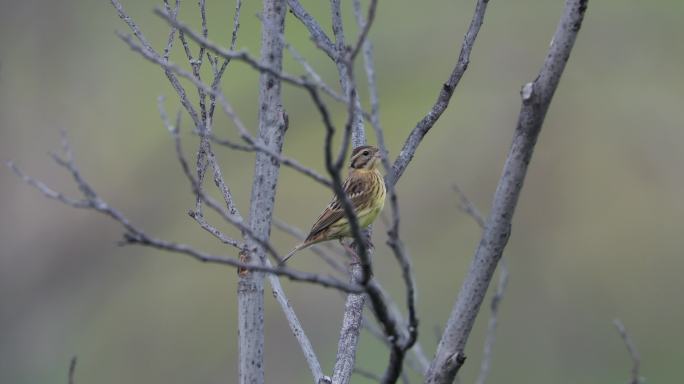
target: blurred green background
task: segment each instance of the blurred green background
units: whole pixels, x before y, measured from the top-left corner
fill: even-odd
[[[542,132],[515,217],[512,237],[506,251],[511,275],[501,314],[490,382],[539,383],[625,383],[631,362],[611,320],[621,317],[642,353],[644,375],[651,384],[681,382],[684,307],[682,303],[684,155],[683,1],[593,0]],[[0,383],[65,383],[69,358],[78,355],[78,383],[230,383],[236,381],[236,273],[232,269],[146,249],[115,246],[123,231],[103,216],[47,200],[2,168],[0,179]],[[73,182],[45,154],[59,148],[58,128],[68,129],[81,170],[100,195],[151,234],[234,256],[205,233],[185,214],[194,202],[174,156],[171,141],[157,114],[156,97],[165,94],[169,112],[178,110],[177,98],[160,70],[129,50],[112,32],[127,30],[108,1],[2,0],[0,8],[0,159],[14,159],[24,170],[60,190],[77,195]],[[431,357],[436,343],[435,328],[443,326],[479,238],[479,228],[459,209],[452,185],[457,182],[486,213],[515,127],[521,85],[535,77],[562,9],[562,1],[525,0],[513,2],[493,0],[490,5],[470,66],[442,119],[428,135],[398,187],[403,217],[402,234],[413,257],[418,285],[421,341]],[[381,1],[373,30],[383,123],[391,155],[396,155],[407,133],[431,105],[455,62],[475,1]],[[344,302],[338,292],[285,282],[285,287],[327,371],[331,372]],[[309,383],[306,365],[275,301],[267,293],[266,382]],[[305,93],[288,87],[283,96],[291,120],[284,151],[323,172],[323,128]],[[328,191],[289,169],[282,170],[275,215],[305,229],[330,198]],[[255,130],[258,75],[240,63],[232,63],[222,86],[246,123]],[[253,155],[219,150],[220,161],[243,212],[247,211]],[[400,273],[385,244],[385,227],[379,223],[375,233],[377,278],[403,303]],[[125,6],[157,48],[163,47],[167,26],[151,12],[160,1],[124,1]],[[302,26],[288,14],[286,37],[335,86],[335,68],[312,46]],[[209,27],[214,40],[228,44],[234,2],[209,0]],[[245,1],[238,47],[259,53],[258,1]],[[471,340],[461,382],[472,382],[477,375],[488,309],[483,309]],[[384,347],[364,333],[357,365],[380,373],[387,361]],[[295,257],[293,266],[311,271],[329,270],[309,250]],[[329,26],[327,1],[304,1],[304,5]],[[197,2],[185,1],[180,18],[197,25]],[[215,123],[219,136],[236,138],[235,130],[223,115]],[[274,229],[274,242],[283,253],[296,241]],[[185,148],[189,155],[196,143],[184,115]],[[302,69],[288,57],[286,70],[301,75]],[[334,108],[338,125],[345,119],[340,105]],[[182,53],[176,48],[172,58],[180,62]]]

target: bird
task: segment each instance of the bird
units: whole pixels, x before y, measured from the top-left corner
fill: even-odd
[[[386,192],[384,179],[379,169],[381,154],[377,147],[370,146],[358,146],[352,152],[348,175],[342,186],[344,191],[348,198],[357,217],[359,227],[364,230],[376,219],[384,207]],[[341,243],[343,238],[352,236],[351,226],[344,212],[344,208],[339,198],[335,194],[328,205],[318,217],[305,240],[284,257],[283,264],[297,252],[314,244],[330,240],[338,239]]]

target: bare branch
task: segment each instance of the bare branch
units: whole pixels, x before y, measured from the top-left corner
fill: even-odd
[[[308,75],[313,81],[322,91],[330,96],[337,101],[347,103],[348,99],[344,96],[336,92],[332,87],[325,83],[323,79],[300,53],[290,44],[289,45],[286,41],[285,46],[290,52],[292,56],[305,70]]]
[[[368,12],[366,19],[364,23],[359,23],[360,28],[361,26],[361,31],[357,39],[356,44],[352,47],[350,55],[350,61],[354,61],[359,52],[366,41],[371,26],[374,20],[376,11],[377,4],[377,0],[371,0],[369,5]]]
[[[365,304],[366,294],[362,293],[360,294],[349,294],[345,302],[344,313],[340,333],[335,363],[333,370],[333,383],[346,384],[350,382],[355,363],[356,353],[362,325],[363,313],[363,308]],[[359,264],[351,265],[350,272],[351,277],[350,280],[352,284],[358,284],[362,279],[362,272]]]
[[[263,0],[260,58],[259,65],[272,69],[273,74],[269,71],[262,71],[259,78],[259,91],[258,140],[273,153],[281,154],[288,123],[288,118],[283,106],[281,94],[281,78],[277,75],[282,72],[283,47],[282,38],[285,26],[285,16],[287,7],[282,0]],[[264,321],[263,275],[256,273],[240,273],[238,284],[238,312],[239,370],[240,384],[264,383],[263,361]],[[270,235],[272,218],[280,167],[271,157],[261,152],[257,152],[255,162],[249,213],[249,227],[259,238],[268,239]],[[248,263],[256,265],[267,263],[264,250],[248,237],[247,241],[250,252],[243,255]]]
[[[75,373],[77,362],[77,357],[73,356],[70,361],[68,373],[68,384],[75,384]]]
[[[389,165],[388,153],[385,145],[383,132],[380,125],[379,112],[379,99],[376,82],[373,54],[373,46],[370,40],[366,39],[362,44],[364,63],[364,68],[366,73],[371,109],[370,115],[366,116],[364,111],[364,116],[370,122],[374,129],[378,146],[382,152],[383,158],[383,165],[388,175],[392,168]],[[356,21],[359,26],[369,25],[364,19],[361,8],[360,0],[354,0],[353,5]]]
[[[456,183],[453,186],[454,191],[459,195],[459,204],[462,210],[472,218],[473,218],[480,228],[484,230],[485,228],[485,221],[484,217],[479,210],[475,205],[467,196],[460,187]]]
[[[233,22],[233,27],[231,35],[230,51],[234,51],[236,47],[237,37],[240,25],[239,21],[242,4],[242,0],[236,0],[236,4]],[[212,83],[212,89],[217,90],[224,73],[231,60],[229,58],[225,58],[220,68],[217,68],[217,64],[213,64],[214,74],[214,79]],[[210,93],[210,105],[208,114],[209,119],[213,120],[213,116],[215,108],[216,98],[215,94]],[[211,54],[207,52],[207,57],[211,59]]]
[[[6,164],[8,168],[26,183],[40,191],[45,197],[59,201],[75,208],[90,208],[90,202],[87,200],[79,200],[68,197],[63,194],[53,190],[40,181],[25,174],[17,167],[15,163],[11,161],[7,161]]]
[[[335,46],[319,24],[301,5],[298,0],[288,0],[288,4],[290,8],[291,13],[304,24],[308,31],[312,40],[316,45],[320,49],[324,52],[334,61],[337,57],[337,52]]]
[[[395,184],[402,175],[415,153],[423,138],[434,125],[446,109],[453,94],[468,66],[471,52],[481,26],[483,22],[488,0],[478,0],[470,26],[465,36],[457,62],[449,77],[442,87],[435,103],[430,110],[415,126],[406,140],[404,145],[398,157],[394,162],[391,183]]]
[[[202,212],[200,203],[206,197],[202,191],[200,184],[192,175],[182,150],[179,132],[180,128],[180,112],[177,116],[175,125],[171,124],[163,104],[164,98],[159,96],[158,101],[158,107],[161,119],[167,129],[171,133],[175,146],[176,154],[183,171],[190,181],[193,188],[193,193],[197,195],[197,204],[194,211],[189,212],[189,215],[205,230],[217,238],[225,244],[231,245],[240,249],[244,249],[245,244],[230,238],[206,221]],[[227,206],[229,215],[235,218],[235,220],[242,222],[242,218],[233,203],[232,196],[220,173],[220,170],[212,152],[210,152],[210,162],[215,170],[215,182],[221,191]],[[212,207],[218,206],[213,201],[208,204]]]
[[[499,306],[504,294],[508,280],[508,269],[506,264],[506,260],[502,258],[499,264],[499,279],[496,292],[492,298],[490,306],[491,313],[488,324],[484,346],[483,355],[480,367],[480,372],[476,381],[476,384],[484,384],[489,374],[493,352],[493,348],[496,338],[496,329],[498,321],[498,314]]]
[[[624,325],[621,320],[616,318],[612,321],[624,342],[632,360],[631,378],[630,379],[629,384],[641,384],[645,381],[640,375],[640,370],[641,358],[635,344],[629,335]]]
[[[406,351],[412,347],[417,339],[418,322],[416,308],[415,282],[413,277],[411,261],[399,234],[400,216],[396,192],[392,183],[386,183],[392,214],[392,219],[388,233],[388,244],[392,250],[401,268],[406,290],[406,297],[408,312],[408,322],[406,326],[406,332],[401,334],[388,334],[397,341],[391,344],[390,362],[383,377],[383,382],[395,382],[401,372]],[[357,23],[362,30],[359,41],[351,55],[351,61],[359,49],[363,48],[365,69],[368,82],[371,105],[371,120],[382,155],[382,162],[388,176],[387,179],[391,179],[392,168],[390,164],[379,119],[379,102],[375,81],[372,48],[370,41],[364,40],[375,14],[376,1],[372,1],[369,7],[368,16],[368,21],[364,21],[359,0],[355,0],[353,4]],[[404,324],[399,311],[395,309],[393,317],[397,323]],[[421,373],[427,370],[425,366]]]
[[[189,211],[189,215],[199,224],[201,228],[208,232],[225,244],[230,245],[239,249],[244,249],[245,244],[237,241],[229,237],[213,226],[207,222],[201,212]]]
[[[171,49],[175,40],[175,35],[177,31],[176,28],[171,28],[168,36],[167,43],[162,56],[164,60],[168,60]],[[179,10],[180,4],[180,0],[176,0],[174,9],[172,10],[168,2],[168,0],[164,0],[164,5],[166,12],[175,17],[177,16]]]
[[[209,148],[209,160],[214,170],[214,177],[216,185],[222,193],[228,209],[227,211],[216,202],[204,193],[199,182],[191,173],[186,159],[183,153],[178,128],[169,129],[174,140],[178,160],[185,175],[191,185],[194,194],[198,195],[198,201],[203,201],[223,218],[226,222],[230,223],[239,229],[247,238],[252,240],[265,249],[267,253],[273,257],[278,264],[282,259],[273,246],[266,240],[262,239],[248,226],[244,224],[244,219],[233,204],[232,200],[232,196],[220,173],[220,169]],[[201,209],[197,208],[188,214],[202,225],[198,219],[203,217]],[[162,120],[165,118],[165,113],[160,105]]]
[[[218,138],[215,134],[211,133],[209,136],[210,140],[215,144],[226,147],[230,149],[239,151],[248,152],[252,152],[256,150],[253,146],[240,144],[230,140],[226,139]]]
[[[329,378],[323,374],[318,358],[317,358],[310,341],[306,335],[302,326],[283,290],[278,277],[274,275],[269,275],[269,279],[274,297],[280,305],[287,319],[289,325],[301,348],[310,370],[314,378],[314,383],[318,383]],[[270,267],[270,263],[266,259],[266,265]]]
[[[125,238],[127,243],[147,246],[193,257],[199,261],[217,264],[221,264],[256,272],[263,272],[286,277],[293,281],[306,282],[320,285],[324,287],[337,289],[347,292],[362,292],[363,288],[359,286],[355,286],[334,278],[322,275],[298,271],[293,269],[281,266],[271,267],[243,262],[232,258],[228,258],[209,254],[196,250],[188,245],[179,243],[175,243],[149,237],[135,237],[139,234],[130,234],[126,233]]]
[[[491,300],[490,306],[491,314],[489,320],[485,338],[483,356],[480,367],[480,372],[475,384],[484,384],[489,374],[493,352],[493,348],[496,338],[496,329],[498,322],[498,310],[507,285],[509,272],[505,258],[502,257],[499,263],[499,279],[496,292]],[[471,217],[483,231],[485,228],[485,221],[479,210],[458,185],[454,184],[453,188],[459,196],[461,209]],[[441,331],[438,335],[438,340],[441,334]]]
[[[171,25],[177,28],[201,46],[226,59],[237,60],[244,62],[261,73],[266,73],[275,77],[283,81],[296,86],[303,87],[307,83],[305,80],[283,72],[261,63],[245,51],[235,51],[224,48],[202,36],[183,23],[173,18],[163,10],[159,9],[155,9],[154,13],[163,18]]]
[[[549,52],[536,80],[524,86],[522,92],[522,104],[517,126],[503,172],[496,190],[487,224],[465,280],[454,305],[437,350],[426,377],[425,383],[452,383],[460,365],[452,363],[454,356],[462,356],[464,349],[495,269],[510,236],[511,222],[533,151],[547,111],[582,23],[588,0],[566,0],[565,9],[555,32]]]
[[[74,199],[63,200],[57,199],[65,204],[79,208],[87,208],[92,209],[108,216],[122,225],[125,230],[124,237],[125,243],[142,245],[190,256],[200,261],[226,265],[251,270],[270,273],[287,277],[291,280],[318,284],[326,287],[338,289],[347,292],[353,292],[358,293],[363,292],[363,288],[357,285],[350,284],[331,277],[297,271],[283,266],[275,267],[269,267],[262,265],[253,265],[230,258],[208,254],[195,249],[188,245],[166,241],[149,236],[143,231],[133,224],[120,212],[106,203],[83,179],[70,154],[68,144],[65,150],[69,154],[62,158],[54,157],[58,164],[64,167],[71,173],[72,177],[84,195],[84,199],[77,205],[70,204]],[[7,164],[20,178],[48,197],[53,198],[52,193],[46,194],[42,187],[46,187],[48,192],[55,192],[44,184],[26,175],[12,163]]]
[[[244,147],[269,156],[277,160],[278,163],[288,166],[309,177],[321,184],[327,187],[331,187],[331,181],[310,168],[306,167],[294,159],[283,155],[274,151],[264,144],[259,140],[251,135],[244,124],[234,111],[232,107],[227,101],[222,93],[217,89],[213,89],[200,81],[191,73],[170,62],[164,62],[153,55],[143,50],[141,46],[137,44],[127,35],[119,34],[119,37],[128,44],[131,49],[139,53],[146,59],[156,64],[161,66],[178,75],[191,81],[195,86],[203,88],[208,93],[216,96],[216,101],[221,105],[224,112],[234,123],[244,141],[248,143],[248,147]]]
[[[144,36],[132,18],[127,14],[118,0],[110,0],[110,1],[117,11],[119,16],[129,27],[141,44],[140,51],[147,55],[154,57],[161,62],[166,62],[167,58],[162,58],[152,47],[149,42]],[[200,119],[194,107],[187,97],[185,90],[180,83],[175,74],[166,67],[164,67],[164,71],[172,86],[176,91],[179,96],[181,103],[190,115],[196,127],[200,125]],[[169,15],[170,19],[176,16]]]

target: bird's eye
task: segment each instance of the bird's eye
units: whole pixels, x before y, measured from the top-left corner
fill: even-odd
[[[364,156],[368,156],[369,155],[369,151],[367,150],[366,149],[363,153]]]

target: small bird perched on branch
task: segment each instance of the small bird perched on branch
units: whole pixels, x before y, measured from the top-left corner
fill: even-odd
[[[370,146],[361,146],[354,149],[351,157],[349,173],[343,184],[343,189],[349,200],[356,215],[361,229],[368,227],[377,217],[384,206],[386,192],[384,180],[379,170],[380,158],[381,154],[377,148]],[[341,242],[343,237],[352,237],[351,226],[344,212],[342,202],[335,195],[313,225],[305,241],[297,246],[283,259],[283,264],[298,251],[320,242],[337,239]]]

